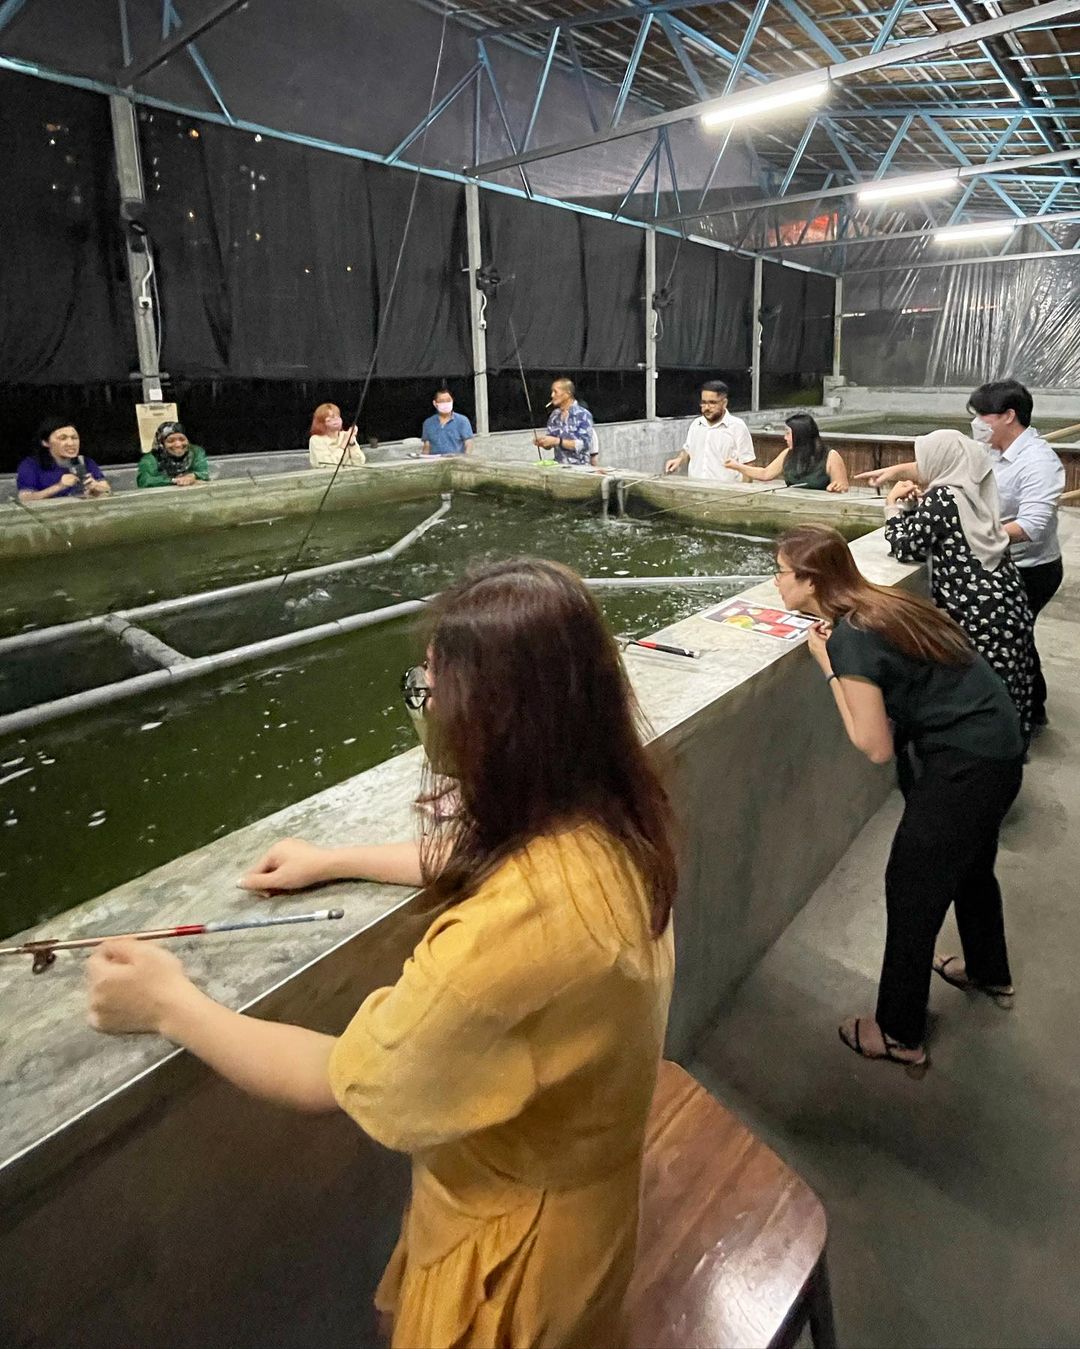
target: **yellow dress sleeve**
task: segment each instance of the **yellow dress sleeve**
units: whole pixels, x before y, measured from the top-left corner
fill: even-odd
[[[482,1007],[462,990],[462,983],[483,985],[485,962],[497,983],[496,968],[513,955],[489,942],[480,943],[474,923],[453,908],[434,922],[393,987],[376,990],[367,998],[334,1047],[330,1064],[330,1085],[339,1104],[370,1135],[385,1146],[404,1152],[419,1152],[512,1119],[521,1113],[537,1090],[533,1058],[527,1039],[516,1031],[514,1017],[488,1005]],[[467,982],[455,978],[468,965]]]

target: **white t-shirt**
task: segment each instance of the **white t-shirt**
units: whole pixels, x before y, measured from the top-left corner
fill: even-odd
[[[717,482],[741,482],[746,481],[735,470],[724,468],[725,460],[732,459],[744,463],[754,462],[756,455],[749,429],[743,421],[726,411],[721,421],[710,425],[702,415],[695,419],[688,431],[685,449],[689,456],[688,477],[692,479],[705,479]]]

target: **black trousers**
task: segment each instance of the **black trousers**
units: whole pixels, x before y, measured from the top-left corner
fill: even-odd
[[[1063,581],[1063,563],[1060,557],[1055,561],[1031,567],[1023,567],[1019,569],[1033,614],[1035,619],[1057,591]],[[1032,708],[1033,720],[1036,725],[1045,723],[1047,690],[1037,649],[1034,650],[1034,674],[1032,692]]]
[[[920,758],[917,774],[905,784],[905,810],[895,836],[886,871],[887,934],[876,1015],[881,1030],[905,1046],[916,1047],[923,1041],[935,942],[950,905],[954,906],[968,976],[977,982],[1004,986],[1011,982],[1003,920],[1001,893],[994,872],[1000,826],[1020,788],[1023,768],[1021,760],[989,760],[946,749]]]

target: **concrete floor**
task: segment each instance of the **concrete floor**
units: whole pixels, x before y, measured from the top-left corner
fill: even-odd
[[[841,1346],[1076,1346],[1080,1341],[1080,983],[1080,691],[1080,531],[1076,548],[1066,547],[1067,582],[1039,622],[1038,638],[1050,687],[1050,727],[1036,743],[1020,799],[1005,825],[999,864],[1017,999],[1010,1012],[933,980],[929,1044],[933,1065],[921,1082],[890,1065],[862,1062],[840,1044],[835,1029],[843,1014],[873,1012],[884,933],[883,869],[901,803],[894,795],[743,986],[690,1065],[699,1078],[801,1173],[823,1199],[830,1221],[830,1261]],[[959,950],[950,916],[938,949]]]

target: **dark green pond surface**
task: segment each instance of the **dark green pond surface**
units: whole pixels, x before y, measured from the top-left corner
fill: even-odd
[[[937,429],[954,429],[971,436],[971,419],[960,409],[955,416],[926,416],[889,413],[885,414],[869,414],[833,419],[824,417],[820,423],[822,431],[840,434],[844,432],[863,435],[877,434],[903,437],[923,435]],[[1044,434],[1075,424],[1080,418],[1056,418],[1035,416],[1032,423]],[[1080,439],[1079,435],[1068,440]]]
[[[166,695],[148,695],[50,723],[0,742],[0,934],[30,926],[267,814],[364,770],[415,743],[398,691],[399,675],[419,657],[420,637],[413,623],[401,620],[187,683]],[[585,575],[762,574],[773,569],[769,545],[672,520],[602,522],[589,506],[555,508],[537,499],[455,493],[452,513],[394,563],[349,577],[297,583],[272,600],[264,594],[146,625],[185,653],[196,655],[442,589],[471,563],[529,553],[564,561]],[[0,628],[7,633],[278,572],[293,556],[307,521],[288,519],[0,567]],[[4,660],[5,703],[19,706],[131,673],[97,637]],[[301,564],[309,566],[385,547],[432,512],[438,498],[381,506],[376,515],[336,512],[322,517]],[[646,634],[744,587],[741,581],[720,587],[600,592],[605,612],[616,633]]]

